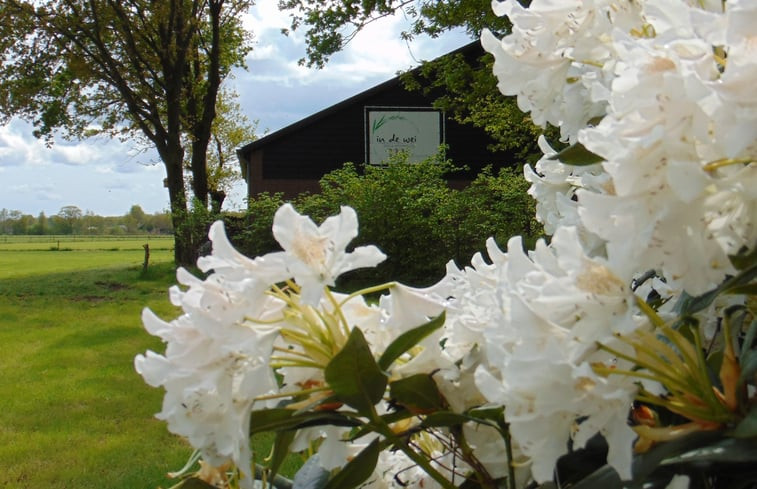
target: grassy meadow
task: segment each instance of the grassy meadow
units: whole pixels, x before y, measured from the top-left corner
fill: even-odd
[[[174,483],[164,475],[183,466],[192,451],[184,441],[168,432],[165,423],[153,418],[160,409],[163,391],[147,386],[133,368],[133,356],[148,349],[164,352],[161,341],[145,333],[140,320],[141,308],[148,307],[167,320],[179,313],[168,301],[167,288],[175,281],[170,240],[150,242],[151,260],[147,272],[142,274],[143,241],[93,241],[61,244],[60,251],[38,247],[38,243],[0,243],[0,488],[102,488],[131,489],[169,487]]]

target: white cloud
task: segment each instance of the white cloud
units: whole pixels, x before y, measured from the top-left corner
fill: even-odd
[[[56,144],[50,149],[53,161],[59,162],[68,165],[77,166],[90,164],[98,161],[102,161],[106,155],[104,149],[101,145],[95,144],[88,142],[77,142],[73,144],[69,143],[60,143]],[[110,143],[105,146],[112,146]]]
[[[410,27],[409,21],[401,15],[381,19],[368,25],[349,42],[343,51],[334,54],[324,69],[318,70],[299,65],[298,60],[306,55],[305,39],[298,31],[291,31],[288,37],[280,34],[281,28],[288,28],[290,23],[288,15],[277,10],[277,0],[261,0],[253,8],[246,18],[245,24],[256,34],[257,43],[248,60],[250,71],[246,76],[251,80],[282,83],[289,87],[315,85],[325,82],[347,85],[380,78],[390,78],[399,70],[406,70],[417,65],[419,59],[430,59],[462,45],[469,40],[462,31],[456,31],[436,39],[421,36],[409,43],[401,39],[400,33]]]
[[[12,120],[8,125],[0,127],[0,165],[5,166],[42,165],[48,163],[43,153],[47,149],[44,143],[33,136],[31,126],[18,120]]]

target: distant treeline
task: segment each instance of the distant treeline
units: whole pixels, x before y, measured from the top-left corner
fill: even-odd
[[[171,214],[167,211],[162,213],[150,214],[145,213],[139,205],[133,205],[129,211],[122,216],[99,216],[90,211],[84,212],[76,206],[65,206],[55,215],[48,216],[42,211],[37,217],[14,210],[9,210],[4,208],[0,210],[0,235],[104,235],[165,234],[169,235],[173,233]]]

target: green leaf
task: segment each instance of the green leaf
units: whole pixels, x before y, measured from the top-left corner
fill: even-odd
[[[395,360],[408,351],[429,335],[438,329],[444,324],[445,318],[445,312],[442,312],[439,316],[422,325],[409,330],[397,337],[387,348],[378,360],[379,367],[383,370],[387,370]]]
[[[756,247],[750,251],[745,251],[741,253],[734,255],[729,255],[729,259],[734,267],[739,270],[742,270],[754,265],[757,260],[757,247]]]
[[[251,413],[250,434],[273,431],[292,430],[313,426],[327,425],[351,427],[360,425],[360,422],[337,411],[310,411],[299,413],[294,410],[283,408],[264,409]]]
[[[288,430],[284,431],[277,431],[272,450],[271,459],[269,466],[270,474],[270,478],[273,479],[276,475],[285,459],[289,454],[289,448],[293,441],[296,434],[296,430]]]
[[[749,284],[742,285],[731,287],[733,288],[728,289],[727,293],[734,295],[757,295],[757,283],[751,283]]]
[[[739,385],[743,385],[747,380],[753,378],[757,372],[757,348],[754,347],[754,342],[757,335],[757,319],[752,321],[748,329],[744,339],[743,346],[739,361],[740,361],[741,372],[739,380]]]
[[[757,406],[752,406],[746,417],[741,420],[730,434],[735,437],[740,438],[752,438],[757,437]],[[755,444],[753,440],[751,444]]]
[[[348,489],[355,488],[368,479],[375,469],[380,451],[379,441],[376,438],[369,446],[364,449],[353,459],[344,466],[326,485],[323,489]]]
[[[504,422],[504,416],[505,406],[498,406],[496,407],[489,407],[475,408],[468,411],[468,413],[471,417],[475,419],[486,420],[492,421],[496,423]]]
[[[598,163],[604,161],[604,158],[588,150],[580,143],[576,143],[560,151],[556,154],[550,157],[549,159],[556,159],[565,164],[573,166],[586,166]]]
[[[458,425],[468,422],[473,422],[493,426],[497,426],[504,421],[504,407],[486,407],[482,408],[475,408],[470,410],[465,413],[457,413],[450,411],[437,411],[426,416],[422,422],[422,426],[429,428],[432,427],[442,427]]]
[[[735,290],[744,290],[744,286],[748,285],[757,278],[757,264],[753,264],[750,268],[745,269],[736,275],[727,279],[717,287],[699,296],[695,297],[690,296],[684,292],[675,307],[675,312],[683,316],[691,315],[708,307],[714,301],[716,297],[722,293],[730,293]]]
[[[722,434],[715,432],[697,432],[679,439],[666,442],[655,447],[648,452],[639,456],[635,457],[633,464],[633,480],[636,484],[629,487],[640,487],[647,478],[661,465],[664,460],[672,458],[695,449],[703,447],[722,439]]]
[[[389,384],[390,390],[390,397],[398,404],[415,413],[425,413],[445,408],[444,398],[433,379],[429,374],[417,374],[412,376],[400,379]]]
[[[416,417],[417,415],[401,407],[397,406],[397,410],[380,416],[382,424],[390,425],[404,420],[410,418]],[[375,428],[371,425],[365,424],[351,431],[346,440],[353,441],[362,437],[370,433],[374,432]]]
[[[469,416],[462,414],[449,411],[439,411],[430,414],[424,418],[421,424],[424,428],[441,427],[445,427],[459,425],[472,420]]]
[[[687,464],[694,464],[701,467],[706,464],[720,464],[724,463],[735,464],[745,463],[752,464],[757,463],[757,444],[753,439],[737,438],[728,438],[706,445],[666,459],[662,461],[661,465]]]
[[[648,452],[634,457],[632,467],[633,479],[629,482],[622,482],[617,473],[611,466],[605,465],[575,484],[571,489],[619,489],[623,488],[636,489],[651,487],[657,487],[664,488],[670,477],[670,473],[661,474],[657,477],[651,477],[664,461],[722,440],[722,434],[715,432],[699,432],[658,445]],[[653,479],[655,483],[647,486]]]
[[[616,471],[610,465],[605,465],[588,476],[582,479],[575,484],[571,489],[621,489],[623,486],[622,482]]]
[[[332,359],[326,367],[324,374],[326,382],[333,391],[336,398],[341,402],[355,409],[361,414],[366,415],[371,412],[374,405],[380,401],[384,394],[388,378],[378,366],[360,329],[356,327],[352,330],[345,346]]]
[[[291,409],[281,408],[273,408],[271,409],[256,410],[251,413],[250,434],[252,434],[269,431],[276,431],[284,429],[290,429],[298,423],[293,419],[293,415],[297,412]]]

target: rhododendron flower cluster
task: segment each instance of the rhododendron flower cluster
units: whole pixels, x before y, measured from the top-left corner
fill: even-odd
[[[496,57],[494,69],[504,93],[517,95],[521,109],[530,110],[535,123],[558,125],[566,142],[580,143],[603,161],[590,166],[566,166],[555,159],[555,151],[542,143],[545,157],[525,173],[532,185],[531,192],[538,200],[538,216],[551,234],[560,226],[579,226],[588,251],[603,253],[616,262],[636,263],[639,271],[660,270],[668,283],[691,294],[701,294],[735,272],[727,256],[754,246],[757,236],[753,217],[757,211],[755,154],[757,150],[757,106],[751,85],[757,72],[754,25],[757,20],[757,5],[750,1],[706,2],[677,0],[647,1],[598,0],[565,2],[533,1],[527,10],[516,1],[494,2],[496,12],[507,15],[514,24],[513,33],[499,40],[486,31],[482,37],[483,46]]]
[[[556,479],[557,461],[601,438],[607,444],[606,461],[620,480],[633,480],[633,454],[696,431],[720,432],[753,439],[756,429],[757,320],[753,322],[757,235],[757,3],[747,0],[533,0],[528,8],[513,0],[492,3],[495,13],[509,17],[513,31],[501,38],[485,30],[481,44],[495,57],[494,70],[502,93],[514,96],[536,124],[559,126],[562,141],[538,140],[544,157],[523,170],[537,204],[537,217],[551,237],[526,250],[520,237],[511,237],[504,250],[491,238],[467,267],[450,262],[443,280],[424,290],[390,282],[347,294],[332,290],[342,273],[379,264],[385,257],[375,245],[347,249],[359,231],[356,212],[347,206],[318,226],[287,203],[275,215],[272,232],[284,251],[249,259],[233,249],[220,222],[211,227],[212,254],[197,261],[205,279],[180,269],[170,299],[184,314],[168,323],[146,310],[142,318],[147,330],[167,342],[165,354],[150,352],[136,357],[134,366],[149,384],[167,391],[159,417],[200,452],[204,470],[229,487],[253,487],[254,467],[249,434],[269,430],[290,433],[276,442],[293,452],[318,452],[317,465],[331,477],[328,487],[400,488],[504,487],[533,487]],[[676,488],[688,486],[690,475],[667,474],[665,482]],[[656,410],[677,421],[665,425]]]

